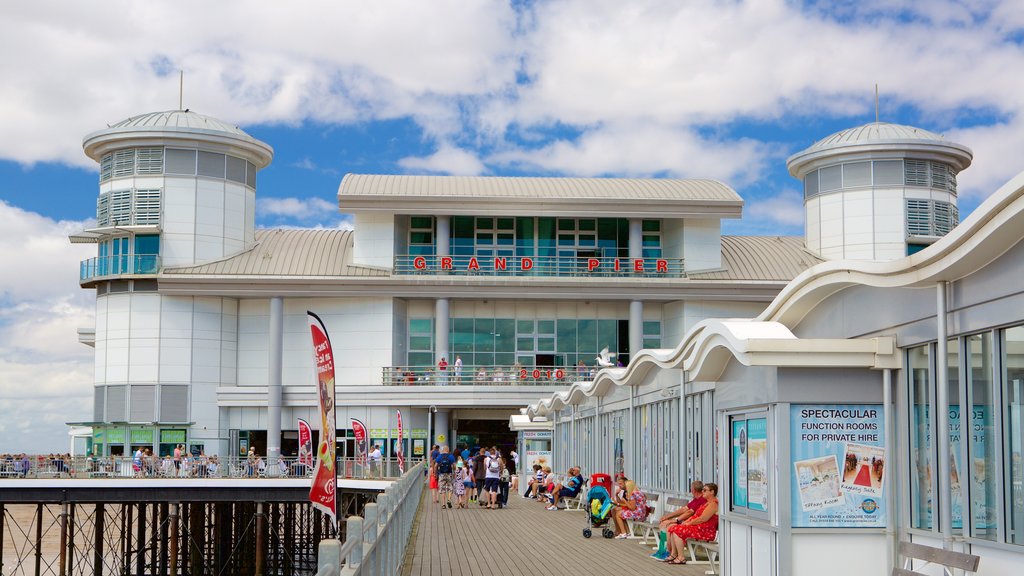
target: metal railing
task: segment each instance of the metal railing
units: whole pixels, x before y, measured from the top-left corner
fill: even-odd
[[[423,256],[403,254],[394,256],[393,274],[404,275],[416,274],[431,275],[441,274],[463,276],[527,276],[586,277],[651,277],[682,278],[686,276],[683,258],[629,258],[577,256],[534,256],[530,257],[514,256],[483,257],[475,256]]]
[[[127,255],[96,257],[85,260],[80,263],[80,281],[86,281],[102,277],[129,275],[140,275],[157,274],[160,269],[160,256],[156,254],[138,254],[134,255]]]
[[[138,460],[131,456],[63,456],[20,455],[0,458],[0,479],[44,478],[51,479],[84,478],[136,478],[140,479],[203,478],[249,478],[253,479],[276,478],[305,478],[311,476],[314,468],[301,462],[295,457],[280,457],[275,466],[265,458],[250,459],[239,457],[222,458],[217,456],[185,457],[176,463],[171,457],[144,457]],[[377,479],[396,478],[400,476],[398,462],[395,458],[382,459],[380,463],[352,458],[338,458],[338,477],[354,479]],[[411,465],[410,459],[406,458],[407,465]]]
[[[524,368],[520,366],[464,366],[461,371],[457,371],[450,364],[445,371],[432,366],[383,367],[382,382],[387,386],[546,386],[568,384],[575,382],[592,380],[598,369],[597,367],[538,367]]]
[[[419,463],[377,496],[376,503],[365,504],[363,517],[351,516],[345,520],[345,541],[326,540],[319,543],[317,576],[390,576],[398,573],[407,547],[416,513],[422,495],[424,482],[424,463]]]

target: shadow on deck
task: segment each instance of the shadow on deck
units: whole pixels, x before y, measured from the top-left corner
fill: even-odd
[[[585,512],[579,511],[547,511],[542,504],[511,494],[509,507],[501,510],[486,510],[472,501],[468,509],[442,509],[432,501],[431,493],[425,490],[401,572],[402,576],[456,576],[467,575],[518,576],[526,574],[584,574],[630,576],[638,573],[692,576],[703,575],[708,568],[708,564],[668,565],[649,558],[652,548],[640,544],[640,539],[612,540],[602,538],[598,528],[591,539],[583,538],[582,531],[586,524]]]

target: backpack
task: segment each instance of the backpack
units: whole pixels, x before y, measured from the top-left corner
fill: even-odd
[[[489,462],[488,467],[488,471],[493,473],[497,473],[501,471],[500,462],[497,457],[492,457]]]
[[[505,483],[510,482],[511,477],[508,468],[505,468],[501,473],[499,481]]]
[[[453,457],[449,454],[444,454],[438,457],[437,464],[437,470],[438,474],[452,474],[452,467]]]

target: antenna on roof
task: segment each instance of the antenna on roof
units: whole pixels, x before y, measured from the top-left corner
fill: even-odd
[[[180,70],[179,83],[179,110],[183,110],[183,70]]]
[[[876,118],[875,123],[879,123],[879,104],[878,85],[879,84],[875,83],[875,114]]]

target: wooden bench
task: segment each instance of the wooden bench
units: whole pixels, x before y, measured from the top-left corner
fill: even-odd
[[[934,564],[943,566],[944,575],[952,576],[952,570],[957,569],[972,573],[977,571],[980,560],[979,556],[908,542],[900,542],[899,549],[899,556],[904,558],[904,568],[894,567],[891,576],[924,576],[923,574],[912,570],[912,561],[915,559],[923,561],[925,566],[929,564]]]
[[[719,551],[718,532],[714,541],[704,541],[689,539],[687,541],[687,545],[690,555],[691,563],[698,564],[705,562],[696,560],[696,553],[698,549],[702,549],[707,559],[706,561],[710,569],[709,574],[718,575],[718,566],[717,566]]]
[[[647,501],[647,505],[653,509],[644,521],[639,521],[627,520],[627,528],[631,538],[641,538],[641,543],[647,545],[651,537],[657,537],[658,525],[656,520],[662,513],[659,493],[645,493]],[[638,530],[640,530],[640,535],[636,535]]]
[[[566,510],[584,510],[584,504],[586,499],[587,486],[590,480],[584,479],[576,496],[574,497],[567,497],[562,499],[566,505]]]

